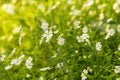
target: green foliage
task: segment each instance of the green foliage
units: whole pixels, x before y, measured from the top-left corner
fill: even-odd
[[[86,1],[80,0],[0,0],[0,16],[1,14],[0,21],[0,80],[119,80],[120,76],[120,37],[120,21],[119,17],[120,11],[120,1],[110,0],[84,0]],[[114,9],[115,4],[119,5]],[[8,69],[6,69],[7,66],[12,66]],[[20,58],[23,54],[24,58]],[[117,65],[119,68],[116,68]],[[115,70],[117,69],[118,73]],[[5,59],[4,56],[2,56],[5,55]],[[87,32],[86,30],[87,27]],[[97,45],[98,42],[98,47]]]

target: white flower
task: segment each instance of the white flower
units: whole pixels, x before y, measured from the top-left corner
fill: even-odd
[[[120,78],[116,78],[116,80],[120,80]]]
[[[112,22],[112,18],[109,18],[107,21],[108,24],[111,20]]]
[[[73,9],[70,13],[70,15],[75,16],[77,16],[81,14],[81,11],[77,9]]]
[[[8,70],[12,68],[12,65],[9,65],[5,67],[5,70]]]
[[[80,21],[75,20],[73,24],[74,24],[75,28],[76,29],[80,28]]]
[[[82,31],[83,33],[87,33],[88,32],[88,28],[87,27],[83,27]]]
[[[116,13],[120,13],[120,3],[119,5],[118,1],[113,4],[113,9]]]
[[[107,32],[107,34],[105,38],[106,39],[107,39],[115,34],[115,30],[113,29],[109,29],[105,31]]]
[[[31,75],[27,73],[26,76],[26,78],[29,78]]]
[[[114,72],[117,74],[120,73],[120,66],[115,66]]]
[[[26,65],[25,63],[26,67],[26,68],[31,69],[33,64],[32,62],[33,58],[32,57],[28,57],[27,61],[26,59]]]
[[[59,68],[63,67],[64,66],[63,62],[59,62],[61,63],[58,63],[56,67]]]
[[[120,51],[120,44],[118,47],[118,51]]]
[[[86,80],[87,79],[86,74],[88,74],[88,70],[84,69],[81,75],[82,79],[80,80]]]
[[[58,40],[57,43],[58,41],[58,45],[64,45],[65,41],[66,40],[62,37],[60,36],[62,35],[60,35],[57,40]]]
[[[3,60],[7,57],[3,54],[0,58],[0,61],[5,61]]]
[[[3,4],[2,6],[2,10],[6,11],[8,14],[13,15],[15,13],[14,8],[15,7],[11,4]]]
[[[84,69],[83,72],[85,74],[89,73],[88,72],[88,70]]]
[[[20,65],[23,60],[24,56],[24,54],[23,54],[18,58],[16,58],[11,61],[10,65]]]
[[[100,21],[101,20],[104,19],[104,13],[100,13],[99,16]]]
[[[47,67],[43,68],[41,68],[40,71],[44,71],[52,69],[53,68]]]
[[[76,38],[78,42],[89,42],[89,35],[85,33],[80,36],[77,36]]]
[[[44,80],[44,79],[41,75],[39,79],[40,80]]]
[[[53,35],[53,31],[51,30],[45,30],[45,33],[41,36],[44,38],[46,38],[46,42],[49,42]]]
[[[56,58],[57,57],[57,53],[55,53],[52,57],[52,58]]]
[[[38,7],[39,10],[43,11],[45,9],[43,4],[39,4]]]
[[[102,44],[100,43],[102,42],[97,42],[96,45],[96,49],[97,51],[101,51]]]
[[[42,22],[41,27],[42,30],[44,31],[48,30],[48,28],[49,24],[46,22]]]

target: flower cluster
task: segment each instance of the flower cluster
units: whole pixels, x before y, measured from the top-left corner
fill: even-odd
[[[110,37],[114,35],[115,34],[115,30],[113,29],[108,29],[107,31],[106,29],[107,35],[105,37],[106,40]]]
[[[83,34],[81,36],[77,36],[76,38],[79,43],[82,42],[88,42],[86,43],[90,44],[89,37],[88,33],[87,35],[88,30],[87,27],[84,27],[82,30]]]
[[[97,42],[96,45],[96,49],[97,51],[101,51],[102,44],[100,43],[102,42]]]
[[[113,5],[113,9],[116,13],[120,13],[120,0],[116,0],[116,1]]]
[[[11,61],[9,65],[5,67],[5,70],[10,70],[8,69],[12,68],[13,65],[17,65],[16,66],[20,65],[23,60],[25,55],[23,54],[18,58],[16,58]]]

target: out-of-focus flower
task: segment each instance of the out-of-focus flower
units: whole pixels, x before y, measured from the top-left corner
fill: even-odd
[[[2,10],[7,12],[8,14],[13,15],[15,13],[14,6],[15,5],[9,4],[3,4],[2,6]]]
[[[41,27],[42,30],[44,31],[48,30],[48,28],[49,24],[46,22],[42,22]]]
[[[44,79],[41,75],[39,79],[40,80],[44,80]]]
[[[57,39],[58,45],[64,45],[65,41],[65,39],[60,35]]]
[[[120,0],[116,0],[116,1],[113,5],[113,9],[116,13],[120,13]]]
[[[74,24],[75,28],[76,29],[80,28],[80,21],[76,20],[75,20],[73,24]]]
[[[80,36],[77,36],[76,38],[78,42],[88,42],[89,40],[89,35],[85,33]]]
[[[100,13],[99,16],[100,21],[101,20],[104,19],[104,13]]]
[[[101,51],[102,44],[100,43],[102,42],[97,42],[96,45],[96,49],[97,51]]]
[[[45,42],[49,42],[53,35],[53,31],[51,30],[45,30],[45,32],[42,36],[42,37],[47,39],[46,40]]]
[[[120,78],[116,78],[116,80],[120,80]]]
[[[107,24],[108,23],[114,19],[110,18],[107,20]]]
[[[94,0],[87,0],[82,7],[82,10],[87,10],[87,9],[91,7],[89,6],[91,6],[94,4]]]
[[[12,68],[12,65],[9,65],[5,67],[5,70],[8,70]]]
[[[11,61],[10,65],[20,65],[23,60],[23,59],[25,55],[23,54],[18,58],[16,58]]]
[[[61,62],[57,64],[56,68],[60,68],[64,66],[63,62]]]
[[[117,74],[120,73],[120,66],[115,66],[114,72]]]
[[[88,74],[88,70],[84,69],[81,75],[82,79],[81,77],[81,80],[86,80],[87,78],[86,74],[87,75]]]
[[[109,29],[105,31],[107,32],[107,34],[105,38],[106,39],[107,39],[115,34],[115,30],[113,29]]]
[[[83,27],[82,31],[83,33],[87,33],[88,32],[88,28],[87,27]]]
[[[31,75],[27,73],[26,75],[26,79],[27,78],[31,77]]]
[[[3,62],[6,57],[7,56],[3,54],[2,56],[1,54],[0,61],[2,61]]]

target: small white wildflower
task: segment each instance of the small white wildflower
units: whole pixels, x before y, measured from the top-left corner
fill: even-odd
[[[23,54],[18,58],[16,58],[12,60],[10,64],[13,65],[20,65],[23,60],[24,56],[24,54]]]
[[[60,36],[62,35],[60,35],[57,40],[58,40],[57,43],[58,41],[58,45],[64,45],[65,41],[66,40],[62,37]]]
[[[111,20],[112,22],[112,18],[109,18],[107,21],[108,24]]]
[[[115,30],[113,29],[109,29],[105,31],[107,32],[107,34],[105,38],[106,39],[107,39],[115,34]]]
[[[29,78],[31,75],[27,73],[26,76],[26,78]]]
[[[51,30],[45,30],[45,33],[41,36],[45,38],[46,38],[46,42],[49,42],[53,35],[53,31]]]
[[[22,28],[21,25],[17,27],[14,27],[13,32],[15,34],[20,32]]]
[[[116,1],[113,5],[113,9],[116,13],[120,13],[120,4],[117,2]]]
[[[96,45],[96,49],[97,51],[101,51],[102,44],[100,43],[102,42],[97,42]]]
[[[55,53],[52,57],[52,58],[56,58],[57,57],[57,53]]]
[[[120,80],[120,78],[116,78],[116,80]]]
[[[120,73],[120,66],[115,66],[114,72],[117,74]]]
[[[100,21],[101,20],[104,19],[104,13],[100,13],[99,16]]]
[[[43,68],[41,68],[40,71],[52,70],[51,69],[53,68],[47,67]]]
[[[3,4],[2,6],[2,10],[6,11],[8,14],[13,15],[15,13],[14,6],[11,4]]]
[[[78,53],[80,51],[76,50],[75,49],[75,53]]]
[[[44,80],[44,79],[41,75],[39,79],[40,80]]]
[[[75,28],[76,29],[80,28],[80,21],[75,20],[73,24],[74,24]]]
[[[89,35],[85,33],[80,36],[77,36],[76,38],[78,42],[89,42]]]
[[[86,80],[87,78],[86,74],[88,74],[88,70],[84,69],[81,75],[82,79],[80,80]]]
[[[64,66],[63,62],[61,62],[57,64],[56,68],[60,68]]]
[[[83,27],[82,31],[83,33],[87,33],[88,32],[88,28],[87,27]]]
[[[49,24],[46,22],[42,22],[41,27],[42,30],[44,31],[48,30],[48,28]]]
[[[1,60],[3,62],[6,57],[7,56],[3,54],[0,58],[0,62]]]
[[[85,69],[84,68],[83,73],[87,74],[88,72],[89,71]]]
[[[8,70],[12,68],[12,65],[9,65],[5,67],[5,70]]]
[[[33,58],[32,57],[28,57],[27,61],[26,59],[26,65],[25,63],[26,67],[26,68],[31,69],[33,64],[32,62]]]
[[[89,35],[87,34],[82,34],[81,39],[82,37],[82,42],[83,42],[89,38]]]
[[[43,4],[39,4],[38,7],[39,10],[43,11],[44,9],[44,5]]]
[[[55,29],[54,34],[56,34],[60,31],[56,30]]]
[[[81,14],[81,11],[77,9],[73,9],[70,13],[70,15],[75,16],[77,16]]]

